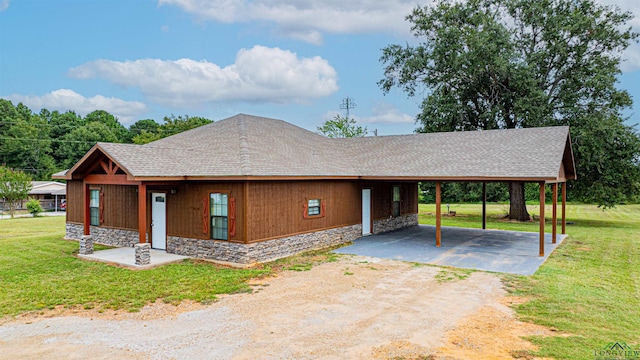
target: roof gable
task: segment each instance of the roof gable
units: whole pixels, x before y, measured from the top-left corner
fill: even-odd
[[[110,153],[109,149],[120,148],[124,146],[128,146],[132,149],[131,154],[135,155],[137,151],[136,145],[129,144],[97,143],[69,170],[54,174],[53,178],[63,178],[69,180],[75,178],[74,175],[83,175],[95,173],[107,174],[110,171],[105,166],[113,166],[114,174],[125,175],[133,177],[132,173],[124,166],[122,165],[121,160],[129,158],[120,154],[115,154]],[[110,165],[105,165],[107,163]]]

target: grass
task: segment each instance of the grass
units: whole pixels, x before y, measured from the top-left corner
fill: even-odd
[[[559,359],[595,359],[594,352],[601,349],[610,342],[625,342],[635,350],[640,350],[640,205],[626,205],[604,211],[592,205],[570,204],[567,208],[567,220],[574,224],[567,226],[568,238],[559,246],[535,275],[529,277],[512,275],[502,276],[510,294],[527,297],[529,301],[514,308],[521,320],[537,323],[557,331],[559,336],[528,338],[540,348],[534,355]],[[481,228],[481,205],[454,204],[450,210],[458,212],[455,217],[443,217],[442,225]],[[501,220],[508,210],[506,205],[490,204],[488,208],[487,228],[524,231],[538,231],[538,222],[514,223]],[[420,205],[420,224],[435,224],[434,210],[435,205]],[[538,215],[539,205],[528,205],[529,212]],[[547,205],[545,212],[550,223],[551,206]],[[545,231],[551,232],[551,224],[547,223]]]
[[[282,270],[299,271],[309,271],[313,266],[327,262],[334,262],[338,260],[339,254],[333,253],[331,251],[336,248],[344,246],[345,245],[340,245],[320,250],[314,250],[284,258],[265,264],[269,268],[278,271]]]
[[[511,294],[528,298],[528,302],[514,307],[520,319],[540,324],[555,330],[562,336],[529,338],[540,347],[534,355],[559,359],[594,359],[594,352],[615,341],[625,342],[634,349],[640,349],[640,233],[640,205],[627,205],[604,211],[594,206],[573,204],[567,207],[567,219],[574,223],[566,228],[570,235],[556,250],[534,276],[503,275],[503,280]],[[281,259],[254,269],[229,269],[206,262],[190,260],[149,270],[136,271],[80,260],[74,256],[78,248],[77,242],[63,240],[64,217],[39,217],[0,221],[0,317],[61,306],[72,307],[126,309],[133,312],[158,299],[174,304],[186,299],[204,302],[214,301],[218,294],[251,291],[246,280],[282,270],[304,271],[319,263],[337,260],[338,255],[326,251],[316,251]],[[458,212],[455,217],[443,217],[443,226],[481,227],[481,206],[453,204],[450,210]],[[508,206],[491,204],[488,208],[488,228],[538,232],[538,223],[516,223],[501,221]],[[444,268],[439,274],[439,281],[457,281],[469,276],[468,272]],[[435,205],[420,205],[420,223],[435,224]],[[538,214],[538,205],[529,205],[529,213]],[[545,214],[551,214],[549,205]],[[518,357],[530,357],[519,353]]]
[[[161,298],[164,302],[176,304],[185,299],[206,303],[215,301],[216,295],[253,291],[246,281],[253,278],[265,276],[283,270],[306,271],[316,264],[337,260],[338,254],[329,253],[331,249],[309,252],[278,260],[249,269],[237,269],[220,266],[204,261],[190,260],[142,271],[136,271],[96,262],[85,261],[77,258],[78,242],[63,240],[65,217],[39,217],[0,220],[0,298],[0,318],[17,315],[24,312],[51,309],[59,306],[104,309],[124,309],[134,311]],[[97,251],[108,247],[96,245]]]
[[[214,301],[218,294],[251,291],[246,283],[248,279],[268,274],[271,270],[266,267],[258,269],[232,269],[213,265],[206,262],[190,260],[144,271],[134,271],[105,264],[80,260],[74,256],[79,248],[77,242],[62,240],[64,232],[64,217],[43,217],[0,220],[0,314],[0,318],[15,315],[23,312],[53,308],[57,306],[108,309],[124,309],[136,311],[145,305],[159,299],[171,303],[177,303],[186,298],[205,303]],[[97,250],[106,248],[96,245]]]
[[[467,279],[475,270],[465,269],[450,268],[446,267],[441,269],[435,277],[438,283],[443,283]]]

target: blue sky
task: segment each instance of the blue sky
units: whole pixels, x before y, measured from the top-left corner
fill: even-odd
[[[419,111],[420,98],[409,99],[397,89],[385,96],[375,83],[384,76],[379,59],[382,48],[390,44],[413,41],[404,17],[416,5],[415,1],[393,0],[357,0],[353,1],[285,0],[75,0],[0,0],[0,97],[24,103],[37,113],[40,108],[63,111],[70,109],[83,115],[96,109],[104,109],[115,115],[126,125],[140,119],[150,118],[160,121],[163,116],[188,114],[217,120],[242,113],[278,118],[312,130],[335,115],[344,113],[339,106],[347,95],[357,104],[350,114],[371,131],[377,129],[379,135],[410,133],[415,129],[414,118]],[[628,90],[638,104],[628,112],[630,125],[640,122],[640,46],[634,44],[626,53],[620,87]],[[631,24],[640,32],[640,2],[629,0],[600,0],[633,12],[637,16]]]

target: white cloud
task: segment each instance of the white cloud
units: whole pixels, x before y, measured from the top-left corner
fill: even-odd
[[[291,33],[285,35],[292,38],[306,42],[316,45],[323,45],[323,37],[319,31],[311,30],[308,31],[299,31]]]
[[[10,2],[10,0],[1,0],[0,3],[0,12],[3,11],[7,10],[9,6]]]
[[[640,2],[637,0],[598,0],[601,4],[617,6],[621,11],[629,11],[635,16],[629,23],[635,32],[640,32]],[[623,61],[621,65],[621,70],[624,72],[631,72],[640,70],[640,45],[633,43],[622,54]]]
[[[343,34],[348,33],[386,32],[408,34],[409,25],[404,19],[418,3],[414,0],[356,0],[352,1],[334,0],[319,1],[315,0],[159,0],[159,5],[175,5],[203,20],[211,20],[223,23],[231,23],[261,21],[273,22],[278,25],[278,32],[294,38],[317,44],[322,43],[321,33]]]
[[[621,55],[622,60],[621,67],[620,67],[623,73],[631,72],[635,71],[640,70],[640,45],[634,43],[629,46]]]
[[[640,18],[637,17],[640,16],[640,3],[636,0],[597,0],[595,1],[604,5],[613,5],[619,8],[624,11],[628,11],[634,14],[635,18],[631,22],[631,26],[638,27],[640,24]]]
[[[275,48],[256,46],[250,49],[242,49],[238,53],[234,64],[223,67],[207,61],[197,61],[189,59],[170,60],[144,59],[123,62],[107,60],[95,60],[71,69],[68,74],[75,78],[86,79],[99,77],[121,86],[139,88],[143,94],[158,103],[184,107],[220,101],[239,101],[284,103],[291,102],[304,102],[309,99],[327,96],[338,90],[336,71],[327,61],[319,57],[301,58],[292,52]]]
[[[148,110],[145,104],[135,101],[127,101],[117,98],[98,95],[88,98],[68,89],[59,89],[43,95],[42,96],[14,94],[4,97],[16,103],[21,102],[36,112],[40,109],[45,108],[52,111],[54,110],[63,111],[72,110],[83,116],[95,110],[104,110],[116,116],[123,124],[127,124],[137,120],[137,116],[144,113]]]
[[[396,106],[382,101],[374,105],[371,110],[371,116],[365,117],[353,117],[357,122],[363,124],[413,124],[415,121],[415,117],[401,112]]]

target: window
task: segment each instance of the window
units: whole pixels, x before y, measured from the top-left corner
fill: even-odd
[[[224,193],[212,193],[210,197],[211,232],[211,238],[218,240],[228,240],[228,195]]]
[[[90,189],[90,200],[89,204],[90,210],[90,225],[99,226],[100,224],[100,189]]]
[[[308,201],[308,216],[317,216],[321,214],[321,206],[320,199],[311,199],[309,200]]]
[[[393,186],[393,214],[391,214],[395,217],[400,216],[400,202],[401,198],[400,191],[400,186]]]

